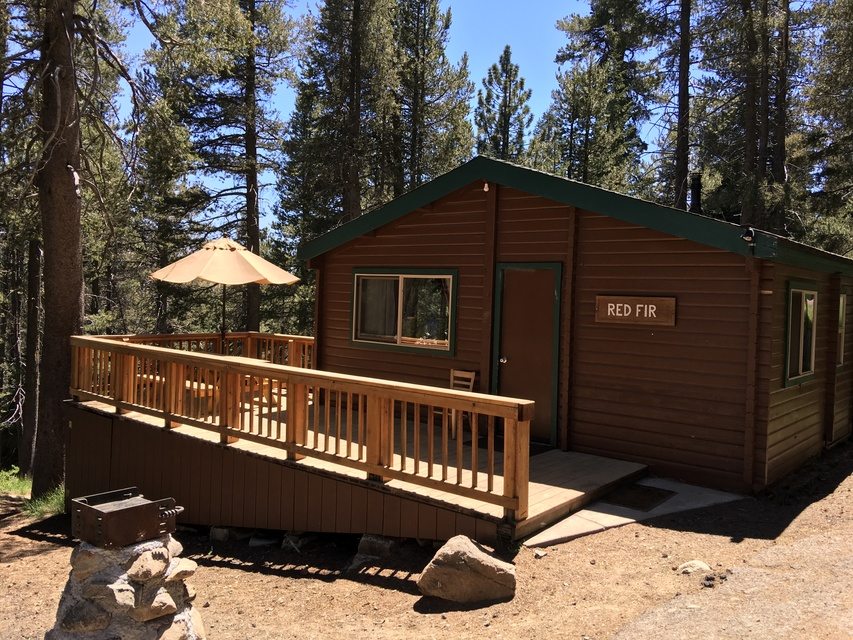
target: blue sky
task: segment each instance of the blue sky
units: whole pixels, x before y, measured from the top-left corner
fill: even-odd
[[[554,59],[557,51],[566,41],[564,34],[556,29],[556,21],[573,13],[588,13],[588,4],[574,0],[567,1],[546,0],[442,0],[442,6],[451,8],[453,18],[448,49],[450,60],[458,60],[464,51],[468,51],[470,76],[479,90],[489,67],[497,62],[505,44],[511,45],[513,61],[518,65],[528,88],[532,89],[531,108],[536,118],[544,112],[550,101],[550,93],[556,86],[555,76],[557,69]]]
[[[557,51],[565,42],[565,36],[555,28],[557,20],[574,12],[587,13],[588,4],[576,0],[441,0],[442,9],[451,8],[453,18],[447,52],[450,60],[457,62],[465,51],[469,54],[469,76],[479,90],[489,67],[497,62],[505,44],[511,45],[513,58],[532,93],[531,108],[536,118],[544,112],[550,101],[550,93],[556,86],[555,76],[557,69],[554,59]],[[134,54],[140,53],[150,40],[144,27],[138,25],[131,32],[127,43],[129,51]],[[286,118],[292,109],[293,91],[282,90],[276,104],[280,114]],[[317,0],[295,0],[293,12],[301,15],[309,6],[316,13]]]
[[[497,61],[507,43],[512,47],[512,57],[532,94],[530,105],[536,121],[545,111],[550,101],[550,93],[556,86],[555,76],[557,69],[554,59],[557,51],[566,41],[564,34],[556,29],[556,21],[573,13],[588,13],[588,3],[572,0],[441,0],[442,9],[451,8],[452,21],[447,51],[449,59],[456,63],[466,51],[469,57],[469,73],[476,90],[480,88],[489,67]],[[131,31],[127,43],[128,52],[137,56],[149,43],[151,38],[143,26],[137,25]],[[283,88],[275,95],[274,106],[285,121],[293,110],[294,92],[289,88]],[[264,176],[261,195],[262,225],[269,225],[268,213],[274,194],[269,188],[273,176]],[[310,7],[316,15],[317,0],[294,0],[293,13],[302,14]]]

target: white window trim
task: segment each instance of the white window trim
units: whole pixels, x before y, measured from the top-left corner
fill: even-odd
[[[452,328],[455,320],[453,316],[454,278],[452,274],[444,273],[422,273],[414,274],[402,272],[389,273],[381,272],[372,273],[366,272],[353,274],[353,299],[351,337],[352,341],[357,343],[395,347],[422,349],[433,351],[450,352],[452,347],[451,342],[453,333]],[[413,340],[409,342],[402,336],[403,320],[403,288],[405,279],[446,279],[448,283],[448,336],[446,344],[440,344],[420,343]],[[358,328],[361,323],[360,317],[359,282],[360,278],[371,278],[386,279],[397,278],[397,316],[396,321],[397,331],[395,341],[385,340],[371,340],[358,337]]]
[[[810,361],[808,370],[802,372],[803,366],[802,360],[804,333],[803,329],[806,309],[805,299],[800,306],[799,329],[799,339],[797,347],[797,360],[800,369],[795,373],[788,370],[788,380],[793,381],[815,374],[816,346],[816,339],[818,324],[818,314],[817,314],[819,295],[817,290],[800,287],[791,287],[788,293],[788,307],[789,323],[792,319],[791,314],[793,295],[798,294],[804,298],[804,294],[814,294],[814,316],[812,326]],[[789,325],[786,338],[788,346],[786,368],[790,363],[792,326]]]

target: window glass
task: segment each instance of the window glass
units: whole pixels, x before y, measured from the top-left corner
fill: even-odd
[[[787,348],[788,359],[787,376],[790,379],[809,374],[814,373],[817,300],[817,292],[798,289],[791,289],[789,297],[788,341]]]
[[[360,341],[377,342],[446,350],[450,350],[452,276],[426,275],[360,275],[355,275],[355,301],[353,338]]]
[[[362,339],[389,342],[396,342],[397,336],[397,319],[398,277],[359,277],[358,281],[359,285],[358,296],[359,319],[356,333],[357,339]]]
[[[815,314],[816,300],[816,294],[811,292],[803,292],[803,314],[802,325],[803,329],[802,340],[802,357],[800,373],[804,373],[813,372],[814,368],[813,363],[814,355],[813,351],[814,347]]]
[[[450,278],[415,278],[403,277],[403,315],[401,341],[407,344],[421,344],[447,347],[449,338],[450,290]]]

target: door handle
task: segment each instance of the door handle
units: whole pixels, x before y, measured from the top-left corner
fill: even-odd
[[[507,358],[505,357],[500,357],[499,359],[499,363],[502,364],[506,364],[507,362]]]

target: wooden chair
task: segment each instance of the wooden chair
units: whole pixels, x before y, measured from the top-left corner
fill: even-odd
[[[476,375],[476,371],[471,371],[450,369],[450,389],[472,392],[474,390]],[[457,410],[451,410],[451,436],[455,438],[457,435],[457,426],[462,423],[465,412]]]

